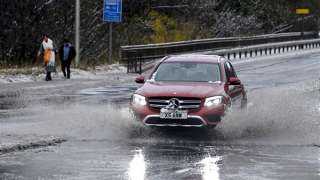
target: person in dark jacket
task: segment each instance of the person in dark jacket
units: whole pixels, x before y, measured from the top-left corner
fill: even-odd
[[[76,56],[76,52],[74,47],[68,39],[64,39],[63,45],[59,47],[59,55],[61,62],[61,69],[65,78],[70,79],[70,66],[72,61],[75,57]]]

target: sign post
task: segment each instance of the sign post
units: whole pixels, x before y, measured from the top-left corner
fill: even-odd
[[[110,22],[109,25],[109,52],[108,50],[109,54],[108,52],[109,57],[108,62],[111,63],[112,61],[112,38],[113,40],[112,35],[113,34],[112,31],[113,31],[112,22]]]
[[[303,17],[309,14],[310,14],[310,9],[306,8],[297,8],[296,10],[296,14],[302,16],[302,19],[300,25],[301,23],[301,38],[305,37],[304,36],[304,20],[306,19]]]
[[[76,0],[76,18],[75,22],[76,20],[75,33],[76,31],[75,35],[75,39],[76,53],[76,57],[75,59],[76,63],[76,67],[80,66],[79,65],[80,57],[80,0]]]
[[[109,23],[109,58],[108,62],[111,63],[112,61],[112,24],[113,22],[120,23],[122,20],[122,0],[104,0],[103,15],[103,21]]]

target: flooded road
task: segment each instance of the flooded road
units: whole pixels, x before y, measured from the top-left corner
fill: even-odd
[[[171,128],[167,129],[153,129],[142,126],[138,123],[133,121],[128,107],[129,96],[138,87],[133,82],[133,75],[117,75],[123,81],[115,81],[113,76],[107,79],[87,80],[73,80],[69,81],[57,80],[49,83],[43,82],[14,84],[6,85],[0,84],[0,135],[40,136],[51,135],[62,137],[68,141],[57,146],[51,146],[0,155],[0,179],[82,179],[107,179],[143,180],[182,179],[186,180],[253,179],[290,179],[294,180],[307,179],[316,180],[320,179],[320,66],[320,54],[313,54],[300,57],[275,59],[246,63],[235,63],[235,67],[248,90],[249,105],[247,111],[234,111],[224,119],[222,124],[212,131],[197,129]]]

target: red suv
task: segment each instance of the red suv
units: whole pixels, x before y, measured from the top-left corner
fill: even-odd
[[[151,73],[146,79],[142,76],[136,78],[136,82],[143,84],[132,96],[131,103],[131,108],[136,118],[143,122],[146,126],[171,126],[194,127],[215,127],[221,120],[231,106],[239,105],[241,107],[245,106],[247,101],[246,93],[243,85],[237,76],[232,64],[224,57],[212,55],[179,55],[177,56],[169,56],[162,59],[155,67]]]

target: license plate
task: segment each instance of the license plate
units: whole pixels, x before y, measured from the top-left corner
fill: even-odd
[[[161,109],[160,116],[161,119],[187,119],[188,114],[187,111],[177,110],[171,110],[165,109]]]

